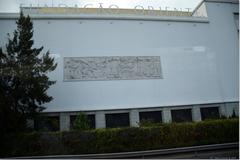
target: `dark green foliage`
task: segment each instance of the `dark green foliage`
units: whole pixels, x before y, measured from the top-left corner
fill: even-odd
[[[57,132],[22,134],[22,135],[6,137],[9,143],[5,144],[5,149],[2,155],[9,156],[43,155],[62,154],[76,154],[118,152],[146,150],[179,147],[196,145],[213,144],[231,142],[238,142],[239,128],[238,129],[239,119],[225,119],[221,120],[204,121],[196,123],[182,123],[162,124],[161,126],[151,127],[129,128],[99,129],[95,130],[83,131]]]
[[[153,121],[155,120],[151,119],[145,119],[141,120],[141,122],[139,124],[140,127],[144,127],[157,126],[162,125],[162,123],[157,123]]]
[[[74,130],[78,130],[81,131],[90,129],[90,127],[88,119],[86,115],[82,112],[78,114],[74,122],[73,127]]]
[[[224,119],[233,118],[237,118],[238,116],[236,114],[235,110],[233,108],[232,115],[228,117],[223,115],[220,116],[220,119]]]
[[[221,114],[220,119],[227,119],[228,117],[224,115],[222,115]],[[208,120],[212,120],[210,119],[205,119]]]
[[[237,116],[235,112],[235,110],[233,110],[233,114],[232,112],[231,118],[237,118]]]
[[[45,116],[40,114],[35,120],[34,125],[35,130],[38,131],[58,131],[59,129],[59,119],[58,117],[54,117],[53,115],[53,117]]]
[[[31,21],[29,16],[25,17],[22,12],[19,19],[16,22],[17,28],[14,32],[12,37],[8,33],[8,42],[4,49],[0,48],[0,117],[0,123],[1,133],[6,133],[25,130],[26,126],[25,125],[26,119],[33,119],[37,113],[44,109],[43,104],[47,102],[50,102],[53,98],[46,93],[47,89],[56,82],[50,80],[46,74],[56,68],[56,64],[54,63],[54,59],[49,56],[49,52],[45,53],[41,53],[44,47],[36,48],[33,47],[34,42],[32,38],[33,36],[33,24]]]

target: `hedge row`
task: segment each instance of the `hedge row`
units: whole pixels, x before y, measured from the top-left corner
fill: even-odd
[[[229,142],[234,142],[238,141],[239,129],[238,130],[239,120],[237,119],[227,119],[223,120],[206,121],[195,123],[181,123],[164,124],[160,126],[152,127],[129,128],[99,129],[87,131],[53,132],[38,132],[13,135],[9,135],[3,138],[5,143],[1,150],[1,156],[21,156],[40,155],[75,154],[98,153],[134,151],[157,149],[167,148],[188,146]]]

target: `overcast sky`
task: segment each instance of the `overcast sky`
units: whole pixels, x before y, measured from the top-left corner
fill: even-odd
[[[173,10],[175,8],[186,10],[186,8],[190,8],[190,10],[193,10],[201,0],[0,0],[0,12],[19,12],[19,7],[21,3],[24,6],[28,6],[32,5],[35,6],[39,5],[40,6],[44,6],[46,5],[51,7],[52,5],[57,6],[60,4],[64,4],[70,7],[74,7],[76,4],[78,7],[82,7],[87,4],[92,4],[92,7],[97,8],[98,8],[100,4],[98,3],[103,3],[101,4],[104,8],[108,8],[109,5],[114,4],[118,5],[121,8],[133,8],[137,5],[140,5],[147,9],[149,5],[154,7],[154,9],[159,9],[160,6],[162,10],[169,6],[169,10]]]

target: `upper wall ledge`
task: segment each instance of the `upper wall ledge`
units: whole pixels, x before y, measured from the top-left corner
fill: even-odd
[[[239,4],[239,0],[203,0],[206,2],[220,3],[230,3]]]
[[[148,21],[162,21],[181,22],[186,22],[203,23],[207,23],[209,22],[208,18],[204,17],[194,17],[190,16],[186,17],[180,16],[182,17],[176,16],[151,16],[143,15],[145,16],[137,15],[93,15],[94,14],[89,15],[71,14],[32,14],[29,16],[33,19],[77,19],[96,20],[129,20]],[[0,13],[0,19],[16,19],[20,16],[19,15],[18,13]]]

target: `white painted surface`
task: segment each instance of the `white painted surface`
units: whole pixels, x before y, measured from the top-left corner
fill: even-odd
[[[101,111],[97,111],[95,114],[95,122],[97,130],[99,128],[106,128],[105,113],[106,112]]]
[[[195,17],[207,17],[207,15],[206,4],[203,2],[202,1],[199,5],[199,7],[198,5],[195,11],[194,10],[192,15]]]
[[[196,122],[201,121],[201,115],[200,106],[198,105],[194,105],[192,109],[192,120]]]
[[[60,130],[62,131],[66,131],[70,130],[70,115],[66,113],[60,113]]]
[[[238,50],[238,36],[237,29],[235,24],[233,12],[238,12],[238,4],[218,3],[206,2],[208,14],[209,23],[161,21],[126,20],[90,19],[34,19],[34,38],[36,47],[44,46],[45,50],[49,50],[55,55],[58,65],[56,70],[49,75],[52,80],[57,80],[57,83],[50,88],[49,93],[55,99],[46,105],[48,112],[55,111],[101,110],[106,109],[134,108],[163,106],[197,104],[221,102],[238,101],[238,83],[239,79],[238,62],[239,57]],[[149,80],[135,80],[101,81],[67,82],[63,82],[63,57],[79,57],[82,56],[160,56],[163,76],[163,79]],[[13,20],[0,19],[0,37],[1,47],[6,43],[6,33],[12,33],[16,26]]]
[[[139,115],[139,111],[135,109],[131,109],[133,110],[130,110],[130,116],[129,114],[130,122],[130,126],[137,127],[138,127],[140,122]]]
[[[162,114],[162,119],[164,123],[171,123],[172,121],[171,111],[170,108],[165,107],[164,109],[163,107]]]

